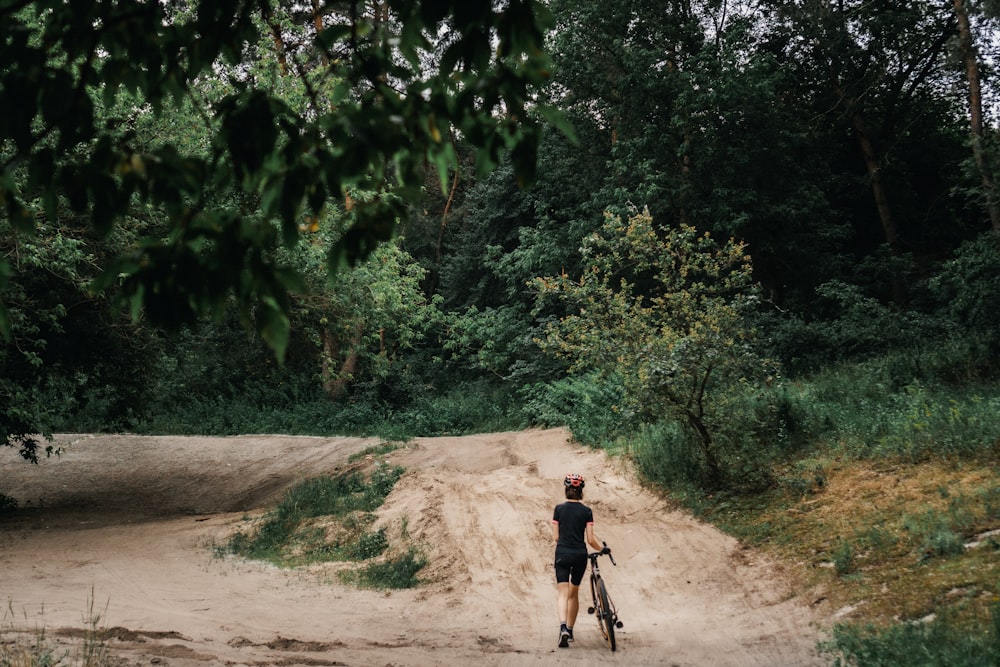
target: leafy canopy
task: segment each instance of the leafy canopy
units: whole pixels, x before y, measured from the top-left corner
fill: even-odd
[[[321,27],[305,46],[284,44],[281,25],[302,8],[280,0],[191,0],[190,4],[131,0],[75,2],[1,0],[0,9],[0,201],[10,234],[31,234],[41,216],[54,221],[61,206],[88,217],[94,232],[104,237],[137,205],[152,207],[164,218],[166,232],[144,240],[117,258],[96,287],[118,290],[136,318],[141,314],[155,324],[175,327],[220,310],[231,295],[262,337],[282,356],[289,337],[289,294],[305,288],[298,270],[275,262],[275,248],[292,246],[323,210],[359,187],[378,194],[356,205],[353,225],[328,251],[330,266],[356,262],[392,236],[397,220],[420,188],[425,163],[437,164],[442,175],[456,160],[451,138],[457,134],[478,150],[478,166],[487,171],[508,150],[521,182],[533,179],[538,129],[529,112],[535,93],[549,76],[542,46],[548,13],[534,0],[510,0],[500,5],[481,0],[386,0],[375,8],[360,0],[325,3],[320,12]],[[234,91],[203,112],[210,139],[209,151],[190,152],[170,141],[147,149],[101,109],[134,97],[140,107],[162,115],[191,94],[196,81],[226,76]],[[269,45],[309,91],[310,107],[303,114],[246,75],[248,55]],[[8,311],[0,298],[0,334],[10,339]],[[13,269],[0,257],[0,297]],[[219,192],[237,193],[240,205],[218,203]]]
[[[756,382],[766,367],[751,349],[752,331],[744,319],[745,308],[754,298],[750,259],[743,244],[730,240],[723,244],[687,225],[658,230],[647,210],[626,219],[607,214],[603,228],[585,239],[581,249],[586,266],[578,279],[565,274],[538,278],[533,281],[542,304],[554,297],[564,305],[568,314],[550,323],[539,344],[548,352],[568,359],[572,372],[593,372],[618,379],[623,386],[623,416],[633,424],[654,422],[662,418],[677,419],[694,431],[712,476],[721,473],[712,431],[723,421],[718,411],[726,391],[741,383]]]

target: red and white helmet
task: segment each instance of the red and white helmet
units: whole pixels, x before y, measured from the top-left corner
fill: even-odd
[[[585,485],[585,481],[582,475],[572,473],[567,475],[564,480],[564,486],[567,488],[576,488],[583,489]]]

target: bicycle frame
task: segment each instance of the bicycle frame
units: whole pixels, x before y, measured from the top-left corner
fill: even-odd
[[[606,585],[600,572],[598,561],[601,552],[594,552],[587,555],[590,560],[590,575],[591,591],[593,598],[593,606],[588,608],[588,613],[596,615],[602,635],[612,651],[616,650],[615,628],[620,628],[624,625],[618,618],[617,611],[611,598],[607,591]],[[610,553],[607,554],[612,564],[617,565]]]

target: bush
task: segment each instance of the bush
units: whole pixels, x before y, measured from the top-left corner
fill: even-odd
[[[421,584],[417,574],[427,563],[426,559],[415,550],[411,549],[407,552],[397,557],[370,563],[356,572],[345,574],[345,578],[367,588],[384,589],[400,589],[413,588]]]
[[[623,430],[625,420],[619,409],[622,401],[622,386],[613,380],[603,379],[595,372],[583,375],[568,377],[551,383],[531,385],[522,390],[524,401],[522,410],[528,421],[541,426],[567,426],[576,440],[584,444],[593,446],[606,445]]]
[[[318,517],[334,517],[343,519],[354,513],[369,513],[380,506],[404,471],[401,467],[378,466],[367,482],[359,473],[350,473],[334,477],[321,477],[304,480],[290,489],[272,512],[268,514],[252,535],[241,532],[234,535],[227,544],[226,551],[252,558],[283,562],[284,554],[306,520]],[[345,546],[321,544],[310,547],[306,556],[324,560],[338,560],[342,557],[357,558],[358,554],[384,551],[385,533],[360,534],[355,542]]]
[[[992,622],[975,622],[972,628],[964,627],[946,616],[924,623],[910,623],[895,625],[885,629],[839,625],[834,628],[833,639],[820,645],[822,651],[834,657],[834,667],[896,667],[903,665],[910,667],[980,667],[1000,664],[1000,604],[994,604],[991,610]]]
[[[903,523],[904,528],[918,541],[921,562],[937,557],[962,554],[965,550],[963,538],[955,531],[956,517],[952,514],[946,515],[934,510],[929,510],[922,515],[905,517]]]

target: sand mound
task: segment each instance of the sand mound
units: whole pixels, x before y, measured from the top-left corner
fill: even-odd
[[[419,544],[429,559],[422,588],[388,593],[353,589],[338,582],[332,565],[287,572],[261,563],[216,557],[213,548],[300,479],[345,469],[348,457],[376,443],[366,439],[259,436],[223,438],[60,435],[65,454],[34,467],[19,460],[13,449],[0,449],[0,492],[16,498],[26,511],[0,522],[0,599],[7,607],[0,634],[44,628],[51,641],[71,642],[85,633],[96,613],[109,638],[106,644],[130,664],[188,667],[215,665],[328,665],[569,664],[787,666],[824,664],[813,651],[820,634],[807,607],[794,597],[778,568],[714,529],[672,509],[640,486],[620,462],[570,443],[564,430],[548,430],[422,439],[382,457],[407,470],[378,514],[393,541]],[[587,477],[586,502],[594,508],[597,534],[613,548],[618,567],[602,566],[622,620],[617,653],[611,654],[600,640],[595,620],[582,612],[572,648],[557,649],[550,519],[553,505],[560,501],[562,476],[574,470]]]

